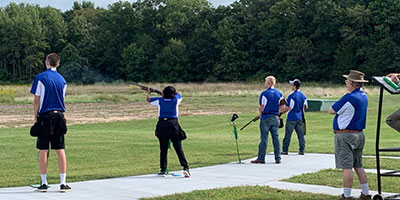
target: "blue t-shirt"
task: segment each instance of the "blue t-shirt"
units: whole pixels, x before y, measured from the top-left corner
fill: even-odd
[[[366,125],[366,117],[368,104],[368,100],[366,94],[361,89],[357,89],[350,93],[345,95],[338,101],[332,105],[332,109],[336,112],[336,116],[334,117],[333,124],[333,130],[341,130],[345,129],[350,130],[361,130],[365,129]]]
[[[66,93],[66,87],[67,87],[65,79],[59,74],[55,68],[49,68],[49,69],[37,75],[34,80],[30,93],[40,97],[40,104],[39,108],[38,113],[39,114],[50,111],[55,110],[64,112],[65,110],[64,100]]]
[[[158,106],[159,115],[158,113],[159,118],[178,118],[178,115],[179,111],[178,107],[182,99],[182,97],[178,92],[173,99],[168,99],[161,97],[156,97],[150,98],[150,101],[151,105]]]
[[[287,121],[293,121],[302,120],[302,112],[304,112],[304,106],[307,105],[307,100],[305,95],[299,90],[295,90],[292,94],[288,96],[287,102],[286,106],[291,108],[291,109],[288,113]]]
[[[283,96],[280,91],[275,89],[271,87],[261,93],[260,95],[259,102],[260,105],[264,105],[263,113],[272,113],[270,114],[262,114],[261,119],[262,120],[267,118],[271,116],[277,115],[279,112],[279,104],[280,102],[283,98]]]

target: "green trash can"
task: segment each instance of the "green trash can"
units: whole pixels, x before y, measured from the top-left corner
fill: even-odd
[[[310,112],[323,111],[328,111],[331,106],[336,102],[336,100],[332,100],[316,99],[309,99],[307,100],[308,104],[308,109],[306,111]]]

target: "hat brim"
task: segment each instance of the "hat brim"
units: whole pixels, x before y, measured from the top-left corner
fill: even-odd
[[[367,83],[370,81],[364,80],[357,80],[349,78],[349,76],[347,75],[341,75],[345,78],[346,78],[351,81],[356,82],[363,83]]]

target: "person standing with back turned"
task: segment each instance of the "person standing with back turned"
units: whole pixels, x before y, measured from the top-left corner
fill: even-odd
[[[186,178],[190,178],[191,175],[189,171],[189,167],[182,148],[182,140],[186,139],[186,135],[180,126],[178,122],[178,107],[183,97],[177,92],[175,88],[171,86],[164,87],[162,94],[163,97],[150,97],[151,92],[150,88],[148,89],[147,100],[152,105],[158,107],[159,114],[155,132],[156,135],[159,140],[160,148],[160,173],[157,174],[163,176],[167,175],[167,157],[169,140],[171,140],[181,165],[183,168],[183,173]]]
[[[52,53],[47,56],[45,61],[47,69],[46,71],[39,74],[35,77],[30,93],[34,95],[34,118],[35,122],[39,120],[43,122],[44,125],[43,130],[37,140],[37,147],[39,150],[39,164],[41,176],[41,184],[38,190],[44,192],[46,192],[48,188],[47,177],[47,171],[49,147],[49,142],[51,145],[51,149],[55,149],[58,157],[58,165],[60,176],[60,191],[65,192],[70,191],[71,187],[66,184],[66,165],[65,144],[64,135],[67,131],[66,122],[64,116],[65,109],[64,100],[66,93],[66,87],[67,87],[65,79],[57,72],[57,66],[59,68],[60,58],[56,53]]]
[[[369,81],[364,80],[364,73],[351,69],[349,75],[342,75],[346,78],[345,82],[349,93],[343,96],[340,100],[333,104],[329,111],[330,114],[335,114],[333,122],[333,127],[335,135],[334,140],[336,168],[341,168],[343,175],[343,192],[344,192],[339,200],[352,200],[351,194],[353,179],[353,173],[352,169],[354,168],[360,182],[362,191],[359,200],[370,200],[368,184],[366,174],[362,166],[362,153],[365,142],[365,137],[363,131],[366,126],[366,121],[368,102],[367,96],[362,89],[363,83],[367,83]]]
[[[278,118],[279,110],[282,110],[285,106],[283,102],[285,101],[283,96],[280,91],[276,90],[274,87],[276,80],[274,76],[269,76],[265,78],[265,86],[267,89],[261,93],[259,100],[259,106],[260,128],[260,142],[258,148],[258,156],[256,160],[252,160],[251,163],[257,163],[264,164],[265,162],[266,151],[268,142],[268,132],[271,132],[271,136],[273,141],[275,160],[275,163],[280,164],[281,162],[281,157],[279,137],[278,128],[280,123]]]

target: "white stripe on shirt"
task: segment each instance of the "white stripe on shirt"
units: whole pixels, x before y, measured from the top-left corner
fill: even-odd
[[[43,103],[45,94],[45,88],[44,84],[40,81],[38,81],[38,82],[35,94],[36,96],[40,96],[40,105],[38,111],[39,113],[42,107],[43,107]]]
[[[289,114],[292,110],[294,108],[295,102],[292,98],[290,101],[290,106],[289,104],[290,109],[288,113]]]
[[[265,107],[267,105],[268,99],[264,96],[262,96],[262,105]]]
[[[338,114],[338,118],[337,120],[339,129],[346,129],[350,123],[353,118],[355,113],[355,109],[350,102],[346,102],[342,107],[337,113]]]
[[[161,106],[160,108],[159,100],[155,100],[157,101],[153,101],[149,103],[154,106],[158,106],[158,116],[160,116]]]
[[[67,85],[65,83],[63,91],[63,97],[65,98],[66,97],[66,93]]]

